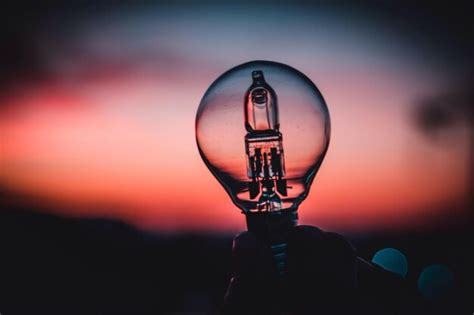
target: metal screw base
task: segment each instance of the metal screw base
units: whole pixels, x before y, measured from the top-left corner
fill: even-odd
[[[287,237],[290,230],[297,225],[298,215],[295,209],[288,211],[260,212],[246,214],[247,224],[248,230],[264,241],[269,245],[275,260],[277,271],[280,276],[284,275],[286,271],[287,255]]]
[[[286,271],[287,253],[287,243],[281,243],[279,244],[273,244],[270,246],[272,251],[273,256],[275,260],[277,269],[279,275],[282,276],[284,275]]]

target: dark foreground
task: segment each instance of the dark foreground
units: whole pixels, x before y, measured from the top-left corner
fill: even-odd
[[[22,210],[1,209],[0,214],[0,311],[1,315],[20,314],[118,314],[216,312],[220,309],[225,291],[230,277],[232,235],[191,234],[185,235],[146,234],[117,221],[90,219],[69,219]],[[466,228],[455,231],[439,230],[421,234],[387,235],[374,235],[349,239],[357,248],[360,256],[369,260],[377,250],[387,247],[399,248],[407,256],[409,267],[407,278],[410,290],[416,293],[417,279],[423,267],[436,263],[447,265],[454,274],[454,287],[446,297],[429,301],[417,295],[405,301],[401,308],[403,314],[470,314],[474,311],[472,300],[473,293],[472,274],[472,235]]]

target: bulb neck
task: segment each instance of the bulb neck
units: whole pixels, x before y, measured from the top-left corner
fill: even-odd
[[[284,210],[280,211],[256,212],[246,213],[247,230],[253,233],[260,238],[271,243],[285,240],[288,233],[291,228],[297,225],[298,219],[298,214],[297,210]]]

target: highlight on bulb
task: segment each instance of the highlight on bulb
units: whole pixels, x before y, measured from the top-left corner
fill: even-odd
[[[305,199],[315,176],[323,160],[329,144],[330,134],[330,118],[326,104],[319,90],[311,80],[299,71],[284,64],[268,61],[251,61],[228,70],[213,82],[204,95],[200,103],[196,118],[196,139],[200,154],[209,169],[222,185],[237,206],[245,213],[296,210],[301,202]]]

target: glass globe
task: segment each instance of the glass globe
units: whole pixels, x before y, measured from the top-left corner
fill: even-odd
[[[296,211],[300,203],[307,197],[310,187],[326,153],[330,137],[330,119],[327,106],[319,90],[307,76],[292,67],[279,63],[268,61],[253,61],[232,68],[215,80],[205,93],[199,105],[196,120],[196,137],[200,155],[212,173],[223,186],[237,207],[247,214],[261,212],[277,212]]]

